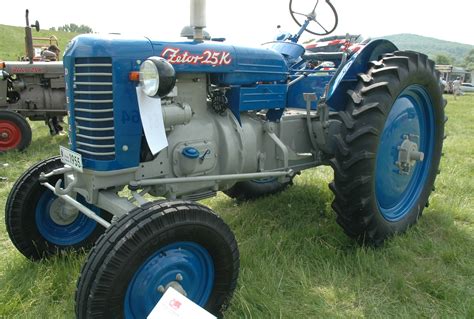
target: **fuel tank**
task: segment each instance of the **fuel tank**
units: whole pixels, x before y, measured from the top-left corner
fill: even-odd
[[[264,48],[246,47],[234,46],[216,42],[182,42],[176,43],[158,42],[152,41],[153,49],[156,55],[166,58],[172,64],[177,72],[207,73],[211,73],[211,79],[214,84],[229,85],[239,85],[254,84],[257,82],[284,82],[287,78],[288,72],[288,68],[282,55],[270,49]]]
[[[32,64],[28,62],[12,61],[6,61],[5,64],[5,68],[4,70],[10,74],[17,74],[21,75],[26,74],[37,74],[49,76],[63,76],[64,72],[63,64],[61,61],[41,62],[36,62]]]

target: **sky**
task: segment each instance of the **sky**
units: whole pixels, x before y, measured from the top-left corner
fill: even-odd
[[[97,33],[116,33],[149,36],[156,40],[178,38],[183,26],[189,24],[189,0],[157,1],[136,0],[132,1],[84,0],[76,1],[54,0],[44,1],[23,0],[17,3],[13,1],[4,1],[0,18],[0,24],[25,26],[25,9],[30,9],[30,24],[39,19],[42,30],[71,23],[88,25]],[[367,38],[402,33],[410,33],[474,45],[474,21],[471,0],[430,1],[422,0],[331,0],[339,15],[339,23],[333,34],[360,34]],[[257,45],[271,40],[280,32],[276,27],[280,24],[282,30],[293,33],[299,29],[290,16],[288,9],[289,0],[207,0],[207,31],[214,37],[225,37],[229,43]],[[321,0],[316,12],[319,22],[331,23],[325,1]],[[304,13],[311,12],[315,2],[310,0],[292,0],[295,6]],[[301,40],[305,40],[315,37],[305,33]]]

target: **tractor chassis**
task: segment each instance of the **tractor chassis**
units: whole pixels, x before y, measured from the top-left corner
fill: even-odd
[[[320,150],[314,150],[313,144],[317,147],[317,141],[321,140],[326,144],[322,147],[328,148],[329,143],[327,138],[311,138],[307,131],[309,125],[311,130],[326,127],[320,132],[324,132],[336,122],[327,121],[321,124],[319,113],[312,111],[305,112],[298,110],[290,110],[279,123],[263,122],[262,127],[263,132],[274,145],[276,156],[276,165],[281,164],[279,168],[264,169],[265,154],[262,154],[259,161],[260,171],[231,174],[208,175],[177,177],[169,177],[171,169],[169,165],[168,152],[164,151],[158,154],[153,161],[140,163],[140,167],[103,172],[87,170],[80,172],[65,164],[64,167],[47,172],[42,172],[40,176],[40,183],[68,204],[78,210],[89,218],[93,219],[106,228],[110,226],[109,222],[99,216],[75,199],[75,194],[80,194],[88,203],[111,213],[117,218],[127,214],[137,208],[150,202],[143,196],[148,193],[157,197],[165,197],[171,200],[181,199],[194,201],[214,196],[218,190],[226,190],[238,181],[260,180],[274,178],[283,183],[291,181],[302,170],[326,164],[323,159],[330,157]],[[290,132],[298,132],[299,142],[298,150],[305,149],[305,152],[296,152],[287,146],[294,137]],[[126,187],[131,191],[131,197],[127,198],[119,194]],[[54,176],[62,177],[53,185],[49,183],[48,179]],[[304,130],[305,138],[300,135],[300,130]],[[327,133],[323,136],[332,136]]]

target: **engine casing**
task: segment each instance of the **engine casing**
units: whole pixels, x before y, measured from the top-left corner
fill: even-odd
[[[6,66],[4,70],[14,77],[10,80],[6,80],[2,81],[0,97],[0,108],[4,108],[15,111],[32,120],[43,120],[49,117],[56,116],[62,116],[67,115],[66,104],[64,74],[64,70],[62,62],[36,62],[33,64],[26,62],[5,62]]]

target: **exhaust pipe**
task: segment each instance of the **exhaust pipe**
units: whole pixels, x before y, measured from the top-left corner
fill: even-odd
[[[29,11],[30,10],[26,9],[26,15],[25,13],[26,18],[25,37],[25,44],[27,56],[30,64],[32,64],[33,63],[34,53],[32,36],[32,32],[31,28],[29,24]]]
[[[190,24],[193,29],[193,36],[194,40],[202,42],[204,38],[203,34],[203,30],[206,26],[206,0],[190,0]]]

